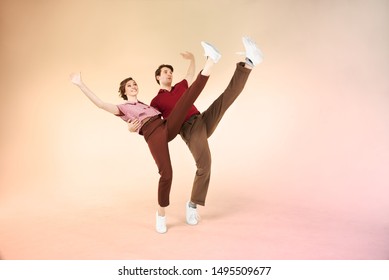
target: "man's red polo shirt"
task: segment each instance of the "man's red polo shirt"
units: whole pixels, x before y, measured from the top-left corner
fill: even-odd
[[[159,110],[162,114],[165,119],[169,116],[175,105],[188,88],[188,84],[185,79],[180,82],[176,84],[172,87],[171,91],[160,89],[157,95],[153,99],[150,104],[153,107]],[[196,107],[193,104],[186,115],[185,121],[187,121],[192,115],[200,113]]]

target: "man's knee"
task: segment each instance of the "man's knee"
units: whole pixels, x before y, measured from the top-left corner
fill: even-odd
[[[209,174],[211,170],[211,156],[204,158],[200,161],[197,162],[197,175],[199,176],[207,174]]]

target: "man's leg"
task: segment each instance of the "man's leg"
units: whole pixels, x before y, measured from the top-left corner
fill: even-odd
[[[226,111],[239,95],[242,91],[247,81],[248,77],[251,72],[252,68],[262,61],[262,54],[253,41],[249,37],[244,37],[243,40],[246,52],[246,63],[241,62],[237,64],[234,74],[227,88],[213,103],[206,111],[190,123],[185,123],[181,130],[181,135],[191,151],[199,171],[196,175],[192,191],[192,202],[204,205],[210,179],[211,160],[211,156],[208,144],[207,138],[211,136]],[[205,176],[198,176],[198,174],[208,174],[208,178]]]
[[[195,160],[197,169],[194,180],[191,197],[191,203],[198,204],[204,206],[210,180],[211,170],[211,155],[208,143],[206,127],[200,114],[196,119],[191,122],[188,122],[183,125],[181,132],[181,137],[183,138],[191,152]]]
[[[207,137],[211,136],[226,111],[241,93],[246,83],[250,73],[252,69],[245,68],[245,63],[242,62],[237,64],[236,69],[232,78],[231,79],[229,84],[225,90],[209,107],[202,115],[204,123],[206,127],[207,133]]]
[[[207,110],[190,122],[186,122],[181,129],[181,137],[183,138],[191,152],[196,163],[197,169],[192,189],[191,202],[197,204],[204,206],[208,190],[210,180],[211,168],[211,155],[207,139],[211,136],[226,111],[239,95],[242,91],[245,85],[251,70],[252,69],[245,68],[245,63],[238,63],[233,76],[227,88],[211,105]]]
[[[213,103],[202,115],[207,128],[208,137],[210,137],[216,128],[221,119],[226,111],[239,95],[242,91],[246,83],[251,70],[263,60],[263,55],[259,48],[255,45],[257,44],[248,37],[246,36],[242,38],[245,49],[246,63],[241,62],[237,64],[236,69],[232,78],[229,84],[225,90]]]

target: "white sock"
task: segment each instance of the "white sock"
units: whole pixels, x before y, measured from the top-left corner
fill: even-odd
[[[197,209],[195,208],[197,208],[197,204],[193,203],[190,201],[189,202],[189,207]]]
[[[254,67],[254,65],[252,61],[250,59],[246,57],[245,61],[247,65],[248,64],[250,67]]]

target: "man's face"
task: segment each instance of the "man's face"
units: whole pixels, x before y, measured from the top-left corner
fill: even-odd
[[[160,85],[166,85],[170,86],[172,82],[173,77],[173,73],[169,68],[165,67],[164,66],[161,70],[160,76],[157,77],[160,83]]]

